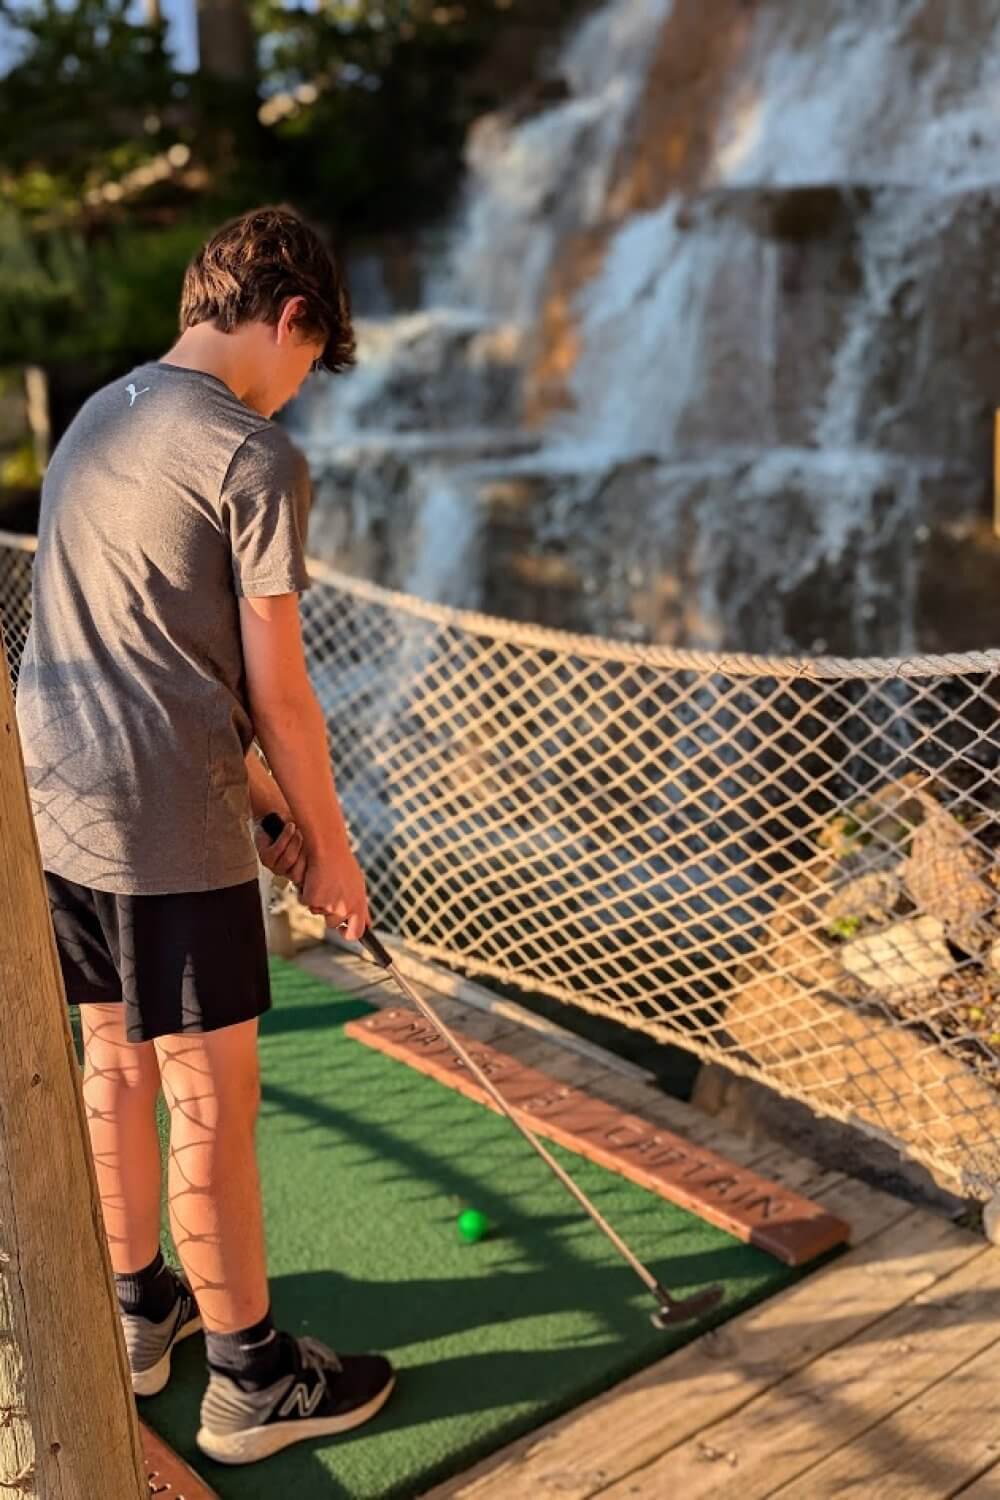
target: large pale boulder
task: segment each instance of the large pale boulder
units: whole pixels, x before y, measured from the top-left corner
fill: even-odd
[[[1000,1179],[1000,1093],[962,1061],[912,1030],[859,1007],[843,997],[843,973],[833,956],[817,954],[817,944],[797,939],[776,946],[765,972],[730,997],[725,1013],[725,1030],[746,1063],[762,1069],[762,1080],[841,1120],[869,1129],[923,1161],[940,1181],[973,1189],[987,1187]]]
[[[926,915],[893,924],[846,944],[840,955],[844,968],[868,989],[889,998],[906,998],[933,993],[939,982],[954,969],[954,960],[944,941],[945,925],[938,917]]]

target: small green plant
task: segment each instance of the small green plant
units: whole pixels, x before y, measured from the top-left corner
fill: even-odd
[[[829,925],[829,931],[832,936],[848,939],[856,935],[862,919],[855,914],[834,919]]]
[[[820,846],[827,849],[837,859],[843,859],[861,847],[870,842],[871,835],[854,816],[848,813],[841,813],[831,820],[822,830],[818,836]]]

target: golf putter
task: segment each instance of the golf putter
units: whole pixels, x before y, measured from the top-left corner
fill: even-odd
[[[649,1316],[655,1327],[662,1328],[703,1316],[716,1307],[724,1293],[720,1286],[709,1287],[687,1298],[679,1299],[666,1290],[591,1202],[583,1191],[502,1096],[490,1078],[477,1064],[459,1038],[449,1029],[396,965],[369,925],[359,940],[378,965],[390,972],[402,991],[417,1009],[441,1034],[502,1112],[534,1149],[554,1174],[611,1242],[656,1300],[658,1309]],[[284,823],[277,813],[268,813],[259,822],[273,843],[281,833]]]

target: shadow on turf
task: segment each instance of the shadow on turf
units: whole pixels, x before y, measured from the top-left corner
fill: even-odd
[[[655,1306],[626,1268],[577,1262],[570,1277],[555,1275],[552,1264],[499,1272],[494,1265],[482,1277],[421,1278],[400,1282],[347,1278],[332,1270],[296,1273],[272,1278],[273,1305],[289,1329],[318,1336],[336,1347],[381,1348],[395,1352],[439,1339],[531,1318],[584,1313],[591,1319],[589,1332],[544,1351],[544,1360],[573,1383],[580,1368],[580,1349],[606,1349],[617,1344],[626,1359],[637,1349],[665,1353],[711,1324],[678,1325],[670,1332],[653,1329],[648,1316]],[[701,1256],[678,1256],[670,1265],[684,1285],[725,1279],[734,1253],[724,1249]],[[459,1385],[427,1415],[448,1416],[480,1409],[479,1393]],[[552,1388],[548,1376],[535,1386],[530,1380],[513,1382],[503,1396],[509,1400],[536,1399]],[[724,1305],[725,1316],[730,1317],[737,1303],[735,1297]],[[762,1296],[758,1286],[750,1300]],[[500,1393],[493,1389],[490,1405]]]
[[[325,1465],[336,1464],[336,1451],[359,1442],[374,1445],[366,1470],[378,1464],[377,1445],[395,1434],[501,1407],[528,1406],[433,1458],[418,1459],[409,1472],[399,1442],[386,1448],[384,1458],[388,1482],[379,1500],[404,1500],[457,1473],[526,1432],[576,1406],[704,1332],[712,1320],[658,1333],[648,1322],[645,1306],[637,1307],[629,1273],[616,1267],[577,1265],[571,1285],[553,1276],[551,1267],[460,1280],[423,1278],[406,1284],[345,1278],[330,1270],[273,1277],[271,1284],[275,1320],[281,1327],[320,1338],[343,1351],[379,1349],[397,1357],[406,1347],[508,1321],[592,1308],[604,1324],[600,1332],[541,1350],[512,1347],[407,1361],[385,1411],[356,1432],[322,1444],[305,1443],[264,1462],[241,1470],[221,1469],[199,1456],[191,1455],[200,1472],[227,1495],[270,1496],[277,1484],[311,1500],[355,1500],[356,1491],[334,1479]],[[707,1256],[677,1258],[673,1269],[686,1280],[725,1275],[730,1252],[722,1250]],[[177,1382],[188,1390],[200,1382],[202,1353],[185,1346],[177,1352]],[[728,1318],[742,1305],[731,1301],[724,1309]],[[328,1456],[321,1462],[315,1449],[320,1445]]]
[[[423,1278],[406,1284],[345,1277],[329,1270],[276,1276],[272,1282],[276,1320],[283,1327],[317,1336],[343,1350],[382,1347],[401,1364],[399,1384],[384,1412],[357,1432],[323,1445],[322,1459],[315,1444],[304,1444],[260,1465],[225,1471],[191,1453],[197,1468],[228,1497],[268,1500],[285,1490],[306,1500],[374,1500],[410,1500],[519,1437],[604,1391],[637,1370],[652,1365],[706,1330],[710,1321],[656,1334],[618,1267],[581,1266],[572,1287],[553,1281],[548,1267],[467,1279]],[[529,1318],[579,1306],[591,1306],[616,1326],[592,1338],[572,1339],[545,1349],[502,1348],[435,1357],[433,1341],[455,1330],[488,1329],[509,1316]],[[407,1434],[439,1422],[519,1404],[529,1407],[500,1418],[489,1428],[406,1462]],[[204,1381],[200,1339],[178,1349],[174,1416],[192,1433],[196,1416],[195,1395]],[[676,1274],[726,1274],[726,1250],[705,1256],[676,1258]],[[352,1473],[364,1472],[363,1492],[348,1472],[342,1484],[328,1469],[337,1467],[337,1452],[352,1449]],[[650,1399],[669,1389],[674,1376],[669,1359],[649,1382]],[[974,1322],[989,1315],[986,1292],[973,1298],[963,1313]],[[926,1453],[903,1448],[900,1459],[917,1474],[926,1472]],[[725,1319],[762,1296],[761,1289],[725,1305]],[[857,1410],[836,1399],[830,1416],[856,1422]],[[827,1319],[822,1319],[824,1343],[836,1344]],[[403,1351],[424,1342],[431,1346],[425,1353],[415,1347],[411,1364]],[[723,1371],[727,1360],[725,1343],[715,1349]],[[876,1347],[879,1336],[876,1324],[870,1332]],[[827,1405],[829,1391],[817,1388]]]
[[[247,1469],[225,1470],[193,1455],[196,1465],[224,1496],[268,1500],[284,1490],[314,1500],[356,1500],[359,1494],[384,1500],[409,1500],[512,1440],[617,1383],[796,1277],[785,1269],[738,1300],[734,1297],[709,1321],[657,1332],[647,1320],[654,1304],[625,1265],[581,1259],[565,1229],[577,1222],[580,1235],[599,1234],[568,1201],[565,1212],[519,1214],[514,1196],[503,1190],[508,1166],[525,1160],[525,1143],[501,1121],[488,1145],[480,1144],[473,1173],[460,1155],[446,1162],[433,1149],[439,1110],[422,1099],[420,1118],[427,1139],[402,1139],[393,1125],[413,1120],[408,1070],[401,1070],[398,1104],[391,1090],[380,1094],[381,1120],[355,1118],[350,1054],[324,1053],[321,1085],[328,1097],[308,1096],[265,1078],[263,1114],[278,1114],[291,1138],[303,1134],[324,1156],[328,1149],[400,1188],[416,1183],[414,1204],[442,1194],[449,1201],[473,1198],[511,1238],[510,1268],[492,1259],[487,1271],[476,1274],[476,1247],[469,1247],[471,1275],[382,1280],[318,1270],[273,1275],[271,1284],[275,1321],[296,1334],[308,1333],[343,1351],[382,1349],[401,1365],[399,1384],[384,1412],[356,1432],[323,1444],[305,1443]],[[665,1241],[652,1267],[669,1285],[686,1289],[747,1272],[746,1247],[723,1245],[696,1253]],[[202,1381],[201,1349],[178,1351],[179,1381],[171,1424],[177,1434],[193,1433]],[[265,1025],[271,1033],[307,1032],[317,1025],[342,1026],[345,1007],[326,1004],[270,1012]],[[520,1319],[535,1321],[532,1334],[520,1327],[496,1328]],[[379,1246],[372,1242],[365,1266],[378,1267]],[[585,1329],[571,1319],[582,1308],[592,1314]],[[440,1114],[450,1117],[449,1091],[442,1090]],[[554,1316],[560,1319],[543,1333],[536,1320]],[[466,1348],[455,1348],[455,1335],[468,1334]],[[460,1430],[440,1431],[450,1421]],[[316,1129],[332,1132],[328,1143]]]
[[[392,1090],[380,1093],[381,1120],[357,1120],[352,1104],[353,1073],[348,1053],[325,1052],[322,1086],[328,1097],[304,1094],[264,1077],[262,1116],[280,1116],[287,1132],[313,1138],[317,1127],[338,1137],[313,1149],[338,1151],[349,1162],[400,1184],[428,1183],[418,1197],[475,1200],[512,1240],[511,1269],[492,1261],[486,1274],[397,1280],[362,1279],[324,1270],[273,1275],[271,1284],[275,1321],[296,1334],[308,1333],[343,1351],[381,1349],[402,1365],[397,1388],[384,1412],[357,1432],[323,1445],[304,1444],[249,1470],[225,1471],[201,1461],[199,1466],[223,1494],[257,1499],[288,1487],[305,1497],[357,1500],[349,1472],[385,1473],[378,1500],[406,1500],[664,1356],[795,1276],[786,1271],[745,1296],[729,1300],[712,1320],[657,1332],[648,1321],[654,1303],[624,1264],[596,1264],[578,1256],[564,1230],[577,1222],[580,1234],[599,1234],[570,1204],[564,1213],[520,1215],[513,1197],[502,1189],[507,1165],[524,1161],[525,1143],[500,1121],[485,1175],[481,1147],[474,1173],[459,1158],[446,1162],[422,1141],[402,1138],[394,1129]],[[652,1267],[669,1285],[686,1289],[746,1273],[745,1247],[725,1246],[695,1254],[664,1244]],[[276,1007],[263,1019],[262,1034],[273,1036],[340,1028],[350,1013],[367,1014],[366,1003],[324,1001]],[[498,1324],[563,1315],[544,1347],[520,1347],[530,1338],[515,1327],[491,1341]],[[464,1432],[437,1437],[437,1451],[421,1440],[421,1432],[463,1418]],[[412,1076],[401,1074],[399,1122],[411,1123]],[[421,1122],[433,1142],[438,1112],[428,1098],[421,1100]],[[327,1472],[349,1448],[352,1459],[343,1484]],[[573,1331],[570,1320],[581,1308],[591,1313],[586,1330]],[[442,1349],[438,1342],[469,1334],[466,1350]],[[440,1113],[448,1119],[453,1095],[441,1090]],[[488,1426],[467,1420],[495,1412]],[[371,1245],[370,1265],[378,1266],[378,1244]],[[535,1264],[524,1265],[525,1246]]]
[[[523,1216],[518,1209],[517,1195],[502,1188],[508,1173],[529,1168],[547,1181],[547,1169],[535,1160],[513,1128],[496,1116],[485,1115],[495,1132],[487,1146],[480,1137],[473,1162],[458,1151],[448,1161],[413,1139],[405,1139],[392,1129],[391,1120],[356,1119],[349,1089],[345,1089],[341,1102],[310,1096],[266,1080],[262,1088],[264,1119],[273,1111],[285,1120],[298,1119],[300,1133],[311,1137],[318,1126],[331,1137],[314,1149],[344,1153],[344,1141],[351,1141],[359,1154],[349,1160],[377,1175],[380,1186],[388,1182],[427,1184],[425,1196],[443,1195],[456,1202],[474,1202],[494,1224],[504,1224],[506,1234],[526,1236],[547,1265],[549,1274],[562,1272],[573,1277],[584,1264],[564,1238],[553,1233],[575,1222],[583,1234],[601,1235],[581,1211],[568,1207],[566,1213]],[[774,1269],[771,1282],[784,1280],[784,1270],[767,1253],[732,1243],[716,1251],[694,1257],[679,1255],[673,1250],[652,1259],[649,1267],[669,1285],[688,1290],[737,1274],[748,1269],[747,1257],[758,1258],[760,1268]],[[436,1131],[428,1098],[420,1097],[420,1118],[431,1143]],[[585,1165],[574,1154],[550,1142],[550,1148],[572,1171]],[[636,1277],[623,1264],[615,1268],[623,1288],[638,1289]],[[636,1194],[652,1212],[663,1206],[659,1198],[636,1189]],[[616,1209],[616,1228],[629,1230],[630,1212]],[[590,1192],[598,1207],[602,1206],[602,1187],[591,1178]],[[608,1188],[614,1190],[622,1179],[598,1169]],[[440,1101],[443,1110],[456,1097],[442,1088]],[[406,1111],[413,1107],[406,1094]],[[404,1114],[409,1125],[413,1116]]]

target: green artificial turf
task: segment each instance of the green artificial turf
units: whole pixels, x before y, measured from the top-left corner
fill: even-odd
[[[668,1353],[704,1329],[703,1323],[658,1332],[648,1320],[654,1302],[630,1270],[508,1122],[433,1080],[343,1035],[342,1023],[371,1009],[276,957],[272,962],[274,1007],[261,1024],[263,1103],[258,1135],[275,1318],[283,1328],[320,1337],[341,1351],[376,1349],[389,1353],[400,1374],[388,1406],[370,1424],[337,1440],[301,1444],[257,1465],[227,1469],[200,1456],[194,1440],[205,1377],[202,1337],[190,1338],[175,1353],[173,1379],[164,1394],[140,1403],[140,1414],[228,1500],[271,1500],[280,1495],[370,1500],[410,1497]],[[658,1197],[557,1146],[554,1153],[666,1286],[682,1294],[720,1280],[727,1291],[716,1323],[801,1275]],[[455,1218],[466,1205],[485,1211],[496,1228],[473,1246],[460,1241]]]

